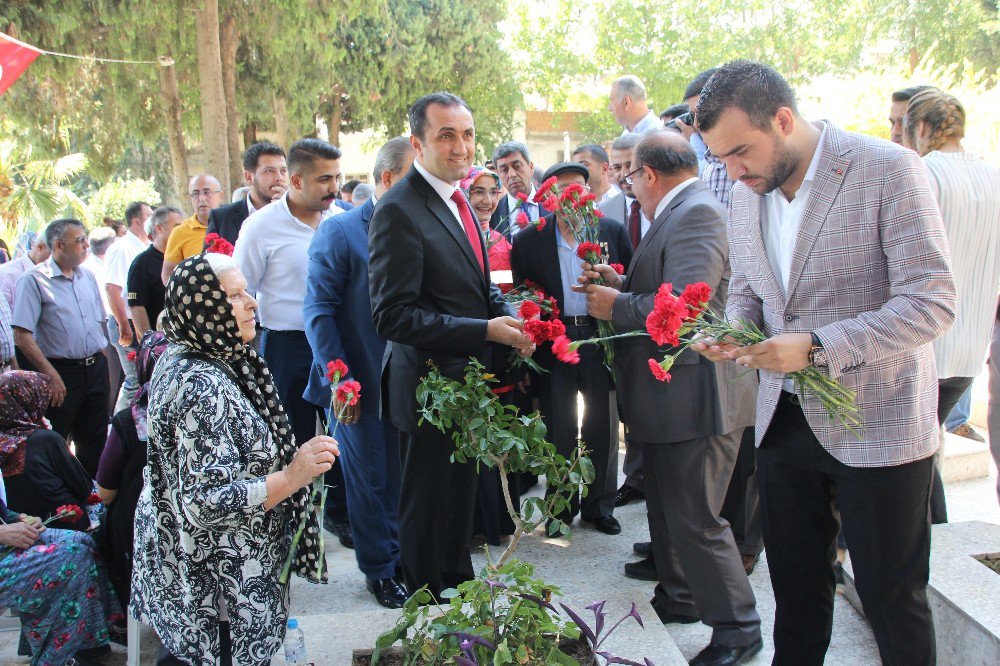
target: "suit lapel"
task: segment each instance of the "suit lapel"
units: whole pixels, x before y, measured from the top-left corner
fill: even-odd
[[[752,249],[752,255],[765,259],[758,264],[760,271],[766,278],[773,293],[781,295],[782,291],[768,259],[763,238],[761,222],[761,205],[762,197],[752,193],[747,199],[748,213],[748,234]]]
[[[699,181],[691,183],[678,193],[661,214],[652,223],[649,230],[643,236],[635,250],[625,284],[623,288],[627,289],[632,275],[640,257],[648,246],[652,244],[654,236],[664,232],[668,220],[673,211],[696,192],[707,188]]]
[[[828,123],[826,135],[820,158],[798,232],[790,268],[786,302],[794,292],[809,254],[819,235],[831,207],[843,183],[850,161],[842,155],[851,149],[844,145],[843,138],[837,130]]]

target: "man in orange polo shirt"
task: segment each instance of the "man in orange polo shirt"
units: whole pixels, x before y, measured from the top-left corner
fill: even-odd
[[[222,203],[222,193],[220,183],[215,177],[205,174],[200,174],[192,178],[189,185],[189,193],[195,213],[175,228],[171,234],[165,251],[161,275],[162,281],[166,285],[174,269],[181,261],[202,251],[207,230],[207,225],[210,212]]]

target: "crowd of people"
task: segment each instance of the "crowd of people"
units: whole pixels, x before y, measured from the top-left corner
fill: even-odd
[[[174,207],[131,203],[119,229],[62,218],[22,238],[0,270],[0,602],[21,614],[21,650],[36,664],[87,664],[122,636],[122,608],[155,629],[163,645],[157,664],[268,664],[284,639],[289,573],[325,583],[324,531],[352,549],[376,603],[398,609],[421,586],[436,595],[473,577],[472,547],[505,542],[514,530],[502,500],[500,472],[452,461],[452,435],[421,421],[415,390],[432,362],[445,376],[461,378],[471,357],[499,377],[498,399],[526,411],[540,410],[555,448],[565,456],[583,440],[596,473],[559,518],[618,536],[615,507],[645,500],[651,541],[634,543],[623,575],[656,583],[651,603],[664,624],[701,622],[713,628],[711,641],[691,664],[741,664],[762,649],[760,619],[748,577],[765,548],[775,597],[774,664],[821,664],[830,642],[834,593],[845,548],[850,551],[860,597],[884,664],[934,664],[934,627],[927,600],[931,524],[948,520],[939,464],[940,427],[971,437],[968,396],[991,343],[999,351],[1000,171],[962,147],[966,111],[954,96],[928,85],[902,89],[890,99],[891,143],[800,115],[792,87],[767,65],[739,59],[695,76],[680,102],[657,116],[638,77],[622,76],[611,86],[609,110],[624,130],[612,143],[583,143],[567,161],[539,168],[523,142],[505,141],[477,166],[474,113],[461,98],[445,92],[423,96],[409,109],[410,136],[390,138],[377,153],[371,183],[342,182],[340,149],[318,138],[249,145],[243,159],[245,183],[225,206],[218,178],[200,173],[189,181],[191,216]],[[676,357],[668,383],[649,373],[649,360],[664,351],[649,336],[618,339],[611,369],[598,345],[583,345],[578,363],[562,363],[547,343],[537,347],[503,294],[528,283],[554,298],[569,341],[593,338],[601,321],[620,333],[644,330],[659,287],[709,284],[712,309],[761,328],[768,340],[745,347],[707,337]],[[535,201],[543,181],[590,192],[597,203],[601,263],[580,262],[573,221]],[[860,427],[848,431],[787,376],[811,365],[856,393]],[[517,496],[541,480],[524,473],[506,480]],[[64,518],[72,505],[91,508],[88,522]],[[348,367],[332,384],[326,365],[338,358]],[[512,352],[533,359],[542,373],[512,363]],[[337,389],[352,379],[363,387],[359,399]],[[618,485],[620,432],[624,432],[624,484]],[[1000,397],[1000,375],[991,361],[991,396]],[[329,491],[317,505],[316,477]]]

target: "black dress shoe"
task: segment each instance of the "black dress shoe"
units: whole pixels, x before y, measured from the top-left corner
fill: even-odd
[[[762,649],[763,641],[759,639],[750,645],[734,647],[710,644],[699,653],[694,659],[688,662],[692,665],[703,666],[733,666],[743,663],[758,653]]]
[[[623,484],[617,491],[614,505],[617,507],[623,506],[633,501],[645,500],[644,492],[626,484]]]
[[[346,548],[353,549],[354,545],[349,523],[347,522],[335,522],[328,517],[324,517],[323,524],[324,529],[336,535],[342,546]]]
[[[633,544],[633,551],[635,555],[642,557],[648,557],[652,556],[652,546],[651,542],[638,542]]]
[[[405,589],[398,579],[392,577],[376,580],[366,579],[366,588],[375,596],[377,603],[385,607],[394,609],[401,608],[407,600],[408,596]]]
[[[624,564],[625,576],[636,580],[653,581],[658,581],[658,578],[654,561],[651,555],[639,561]]]
[[[700,618],[696,616],[685,615],[673,613],[664,610],[653,604],[653,608],[661,622],[664,624],[692,624],[700,622]]]
[[[593,524],[594,528],[605,534],[612,535],[617,535],[621,533],[621,526],[618,520],[612,516],[602,516],[592,520],[588,519],[582,519]]]

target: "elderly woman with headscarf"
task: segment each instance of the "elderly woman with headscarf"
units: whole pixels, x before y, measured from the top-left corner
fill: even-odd
[[[249,344],[254,337],[256,303],[236,262],[224,254],[191,256],[177,267],[168,283],[163,324],[169,345],[153,371],[147,412],[148,454],[144,485],[137,508],[131,608],[134,616],[153,627],[168,653],[161,655],[159,664],[268,664],[283,642],[287,614],[288,585],[280,575],[290,551],[293,531],[304,525],[301,540],[293,554],[293,571],[316,582],[325,581],[319,524],[305,486],[332,466],[339,452],[333,439],[321,435],[297,445],[265,364]]]
[[[32,666],[61,666],[65,664],[83,666],[98,663],[90,660],[110,651],[110,626],[124,617],[107,577],[95,544],[90,536],[81,532],[58,529],[46,529],[39,518],[11,511],[0,498],[0,606],[17,611],[21,622],[21,644],[25,649],[18,654],[30,655]]]
[[[130,597],[133,552],[133,533],[136,507],[143,485],[143,474],[147,459],[147,442],[148,438],[147,415],[150,382],[155,364],[169,345],[166,337],[161,331],[147,331],[140,342],[135,361],[139,389],[129,407],[121,410],[114,416],[97,472],[97,492],[108,508],[105,537],[109,576],[123,605],[127,605]]]
[[[93,482],[79,461],[74,457],[62,436],[48,428],[44,415],[51,401],[50,378],[39,373],[24,371],[9,371],[0,375],[0,469],[3,475],[7,494],[7,505],[16,511],[44,518],[55,515],[57,507],[72,503],[86,509],[93,488]],[[90,527],[88,520],[78,522],[56,521],[52,525],[68,529],[84,530]]]
[[[498,175],[482,166],[475,165],[471,167],[466,177],[460,181],[460,187],[464,192],[475,215],[486,240],[488,256],[492,277],[504,294],[513,287],[510,258],[511,244],[501,232],[490,228],[490,221],[499,204],[502,189]],[[501,231],[516,223],[514,219],[500,221]]]

